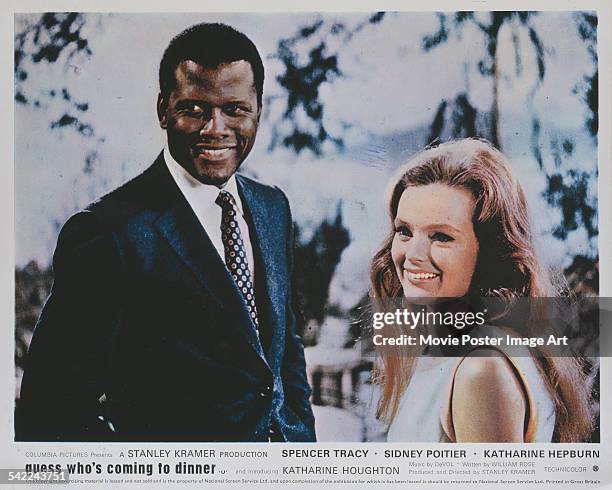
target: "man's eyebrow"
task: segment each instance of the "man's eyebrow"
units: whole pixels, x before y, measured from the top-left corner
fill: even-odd
[[[228,98],[225,102],[225,104],[232,104],[234,103],[244,105],[250,104],[250,102],[248,99],[237,97],[233,98]]]

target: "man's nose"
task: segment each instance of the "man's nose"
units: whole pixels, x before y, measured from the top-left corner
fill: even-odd
[[[224,118],[224,114],[220,108],[212,108],[205,118],[204,123],[200,131],[201,135],[215,136],[222,135],[226,132],[226,127]]]

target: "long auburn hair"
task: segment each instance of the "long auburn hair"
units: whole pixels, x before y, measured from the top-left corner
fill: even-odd
[[[522,188],[510,170],[510,166],[505,156],[484,139],[462,139],[441,144],[434,148],[426,149],[415,156],[398,172],[390,190],[388,209],[391,226],[389,233],[373,258],[371,268],[371,295],[375,308],[383,308],[386,300],[402,297],[402,288],[391,257],[391,247],[395,232],[393,225],[401,195],[407,187],[440,183],[469,190],[475,201],[473,224],[479,247],[478,258],[470,288],[471,292],[480,296],[544,298],[559,296],[559,292],[552,282],[550,273],[541,267],[535,251],[526,202]],[[548,357],[544,348],[537,355],[531,351],[555,404],[556,412],[556,433],[560,442],[578,442],[588,438],[592,430],[592,420],[590,406],[590,387],[586,381],[583,363],[578,357]],[[382,391],[377,413],[379,418],[390,424],[397,413],[402,395],[409,384],[414,364],[414,357],[399,354],[395,351],[382,349],[374,378],[380,383]],[[531,311],[526,331],[531,332],[537,328],[538,312]],[[493,269],[495,274],[486,274]]]

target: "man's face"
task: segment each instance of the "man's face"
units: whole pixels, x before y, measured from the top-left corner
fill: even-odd
[[[160,126],[167,131],[169,150],[174,159],[194,177],[204,184],[222,185],[234,174],[249,153],[255,141],[261,109],[258,105],[252,69],[247,61],[241,60],[206,69],[193,61],[182,61],[175,70],[176,85],[165,100],[160,94],[157,107]]]

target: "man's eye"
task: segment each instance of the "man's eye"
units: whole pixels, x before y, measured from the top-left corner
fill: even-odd
[[[200,105],[193,103],[189,103],[191,104],[186,105],[184,109],[188,114],[197,116],[201,115],[204,111],[202,107]]]
[[[430,236],[432,240],[442,242],[450,242],[454,241],[454,238],[449,235],[446,234],[441,232],[437,232]]]
[[[225,113],[232,115],[236,115],[246,111],[246,109],[238,104],[232,104],[226,104],[223,108]]]
[[[399,226],[395,228],[395,233],[403,237],[412,237],[412,234],[408,227],[404,226]]]

